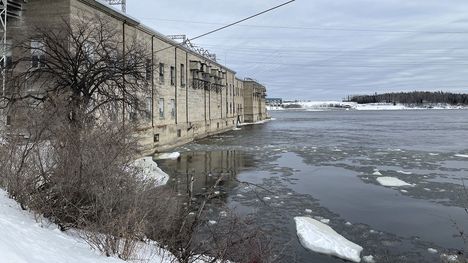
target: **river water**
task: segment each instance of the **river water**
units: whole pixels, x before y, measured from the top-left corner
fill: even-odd
[[[239,131],[233,131],[201,140],[174,150],[181,152],[181,159],[158,161],[159,165],[172,177],[169,186],[182,194],[186,194],[188,177],[194,176],[194,191],[202,192],[221,176],[226,178],[220,186],[223,204],[242,216],[253,216],[257,224],[270,232],[276,244],[283,247],[283,262],[343,262],[338,259],[308,251],[301,246],[296,236],[294,216],[309,216],[319,219],[330,219],[329,225],[339,233],[364,248],[362,255],[373,255],[377,262],[440,262],[441,253],[455,254],[466,247],[458,232],[468,230],[468,215],[464,209],[468,204],[468,196],[464,188],[464,179],[468,179],[468,141],[468,110],[413,110],[409,111],[333,111],[313,112],[301,111],[271,112],[273,120],[264,124],[245,126]],[[413,185],[405,187],[387,187],[380,185],[376,179],[382,176],[394,177]],[[222,220],[215,209],[212,213],[213,219]],[[428,248],[437,249],[438,253],[429,253]]]

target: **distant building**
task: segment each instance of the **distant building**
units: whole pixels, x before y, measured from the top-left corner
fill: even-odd
[[[283,102],[282,98],[266,98],[266,104],[267,106],[276,107],[281,107],[283,106]]]
[[[247,78],[243,80],[243,84],[244,112],[244,122],[255,122],[263,120],[267,117],[265,100],[266,96],[266,89],[267,88],[253,79]]]

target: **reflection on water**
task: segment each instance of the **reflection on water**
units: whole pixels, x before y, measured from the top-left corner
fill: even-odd
[[[221,178],[219,185],[220,190],[224,193],[226,189],[234,188],[238,184],[236,180],[237,176],[241,170],[248,166],[253,167],[253,161],[246,158],[244,154],[238,151],[230,150],[224,151],[190,152],[184,152],[178,160],[169,160],[161,161],[159,165],[165,171],[172,176],[168,185],[174,189],[178,194],[189,193],[191,190],[194,195],[205,193],[206,189],[215,185],[216,181]]]

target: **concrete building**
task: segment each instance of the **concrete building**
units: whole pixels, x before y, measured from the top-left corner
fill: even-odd
[[[140,121],[140,136],[142,145],[149,151],[155,150],[159,151],[200,138],[230,130],[240,122],[254,122],[266,118],[265,97],[265,87],[250,79],[243,80],[237,79],[235,71],[219,63],[212,57],[201,54],[179,43],[144,25],[135,19],[101,1],[91,0],[31,0],[25,1],[16,0],[7,2],[15,2],[15,17],[8,17],[7,35],[5,43],[10,43],[18,36],[33,31],[35,26],[52,26],[84,16],[92,16],[96,14],[113,23],[123,39],[136,39],[152,50],[152,56],[147,59],[154,66],[150,68],[151,80],[151,92],[146,94],[149,116],[145,119]],[[4,54],[5,62],[9,57],[17,55],[14,50],[7,50]],[[131,115],[124,117],[131,119]],[[7,118],[11,123],[11,117]]]
[[[244,110],[244,122],[257,122],[266,119],[267,115],[266,110],[266,104],[265,100],[266,96],[266,88],[255,80],[254,79],[246,78],[243,82],[243,88]]]

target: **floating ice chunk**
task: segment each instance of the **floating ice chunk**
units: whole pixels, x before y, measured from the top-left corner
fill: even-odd
[[[440,154],[436,153],[429,153],[430,156],[438,156]]]
[[[320,222],[325,224],[329,224],[330,223],[330,219],[321,219]]]
[[[456,154],[455,157],[466,158],[468,158],[468,155],[466,154]]]
[[[375,170],[377,171],[374,171],[373,175],[378,176],[382,176],[382,174],[379,170]]]
[[[227,212],[225,211],[221,211],[220,214],[221,217],[227,217]]]
[[[305,209],[305,212],[311,214],[312,212],[312,210],[310,209]]]
[[[292,195],[294,194],[290,192],[288,193],[286,194],[288,195]]]
[[[393,177],[380,177],[376,179],[381,185],[391,187],[392,187],[411,186],[413,186],[412,185],[397,178]]]
[[[458,256],[456,255],[451,255],[443,254],[442,253],[441,258],[446,260],[448,262],[458,262]]]
[[[350,222],[346,222],[345,225],[348,226],[352,226],[352,223]]]
[[[233,128],[233,131],[239,131],[243,129],[241,128],[235,127],[237,128]]]
[[[215,191],[214,193],[215,195],[219,195],[220,193],[220,191]]]
[[[411,175],[412,173],[413,172],[400,171],[402,170],[396,172],[398,173],[407,175]]]
[[[241,198],[245,196],[241,194],[237,194],[237,197]]]
[[[425,191],[432,191],[432,190],[428,188],[424,188]]]
[[[363,249],[362,247],[348,240],[336,232],[330,227],[320,222],[308,217],[295,217],[294,219],[296,224],[297,234],[302,245],[306,248],[319,253],[331,255],[347,260],[355,262],[361,262],[360,254]]]
[[[264,197],[263,199],[264,201],[268,201],[272,199],[269,197]]]
[[[379,233],[375,230],[371,229],[369,232],[372,234],[376,234]]]
[[[403,189],[399,191],[403,192],[401,193],[408,193],[408,191]]]
[[[174,160],[179,158],[180,157],[180,153],[178,152],[174,152],[172,153],[163,153],[156,156],[156,158],[157,160],[170,159]]]
[[[208,222],[210,225],[214,225],[217,224],[217,221],[213,220],[211,220]]]
[[[428,248],[427,251],[431,254],[437,254],[438,252],[439,251],[433,248]]]
[[[371,255],[367,256],[365,256],[361,259],[366,263],[374,263],[376,262],[373,256]]]

